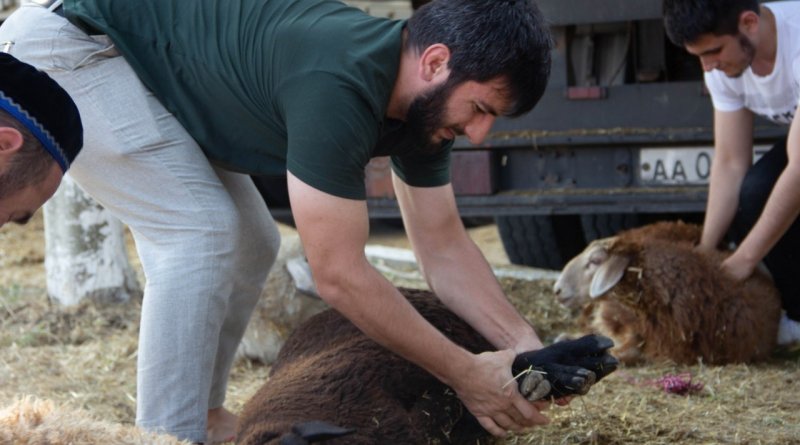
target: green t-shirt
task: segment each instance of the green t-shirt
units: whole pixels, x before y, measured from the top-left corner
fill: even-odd
[[[402,21],[374,17],[334,0],[65,0],[65,12],[108,34],[145,84],[178,119],[214,163],[232,170],[255,175],[282,175],[286,169],[306,183],[328,193],[351,199],[365,199],[364,168],[372,156],[391,155],[393,168],[409,184],[422,187],[449,183],[450,145],[436,155],[413,154],[413,148],[400,143],[403,124],[386,120],[385,113],[400,61]]]

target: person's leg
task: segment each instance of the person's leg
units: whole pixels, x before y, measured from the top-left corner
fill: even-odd
[[[741,188],[739,206],[731,230],[735,241],[739,243],[749,232],[757,221],[778,178],[787,165],[786,139],[777,143],[748,171]],[[796,220],[764,259],[765,264],[772,275],[782,297],[782,304],[789,318],[800,321],[800,282],[795,275],[800,268],[800,220]]]
[[[217,174],[232,197],[241,217],[241,226],[237,233],[239,237],[236,261],[232,272],[233,288],[229,303],[229,309],[220,333],[209,401],[209,441],[220,441],[233,437],[236,430],[236,416],[223,408],[229,372],[234,359],[236,350],[246,329],[252,310],[261,294],[267,274],[275,260],[280,242],[280,236],[270,214],[252,180],[247,176],[230,172],[217,168]]]
[[[82,187],[132,229],[146,276],[137,372],[137,424],[147,429],[164,431],[194,442],[205,442],[212,379],[223,389],[229,365],[226,353],[219,354],[218,347],[229,348],[251,312],[277,250],[276,229],[263,204],[237,179],[221,179],[197,146],[178,123],[143,86],[127,64],[104,38],[83,35],[65,20],[38,7],[26,7],[11,17],[0,32],[0,38],[14,41],[11,53],[49,73],[73,96],[84,120],[85,146],[70,172]],[[252,265],[244,273],[254,273],[242,281],[238,269],[257,252],[263,252],[261,268]],[[236,194],[246,190],[243,198],[232,196],[226,185],[231,184]]]
[[[777,179],[785,167],[787,160],[785,140],[780,140],[768,151],[748,170],[741,187],[739,205],[731,229],[731,234],[738,244],[749,232],[759,217]]]

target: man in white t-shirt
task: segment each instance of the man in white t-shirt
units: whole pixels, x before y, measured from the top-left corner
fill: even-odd
[[[800,96],[800,1],[781,1],[759,5],[758,0],[664,0],[664,18],[667,34],[672,42],[699,57],[714,106],[715,157],[711,172],[708,202],[700,247],[710,249],[719,246],[728,230],[739,248],[721,265],[725,272],[739,280],[747,278],[762,260],[771,272],[780,291],[786,313],[781,321],[777,340],[781,345],[800,341],[800,263],[800,126],[794,118]],[[788,127],[788,134],[753,166],[753,119],[756,114]]]

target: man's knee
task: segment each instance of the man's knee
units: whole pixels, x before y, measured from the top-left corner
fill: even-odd
[[[247,255],[251,258],[257,257],[264,264],[268,266],[272,264],[277,256],[281,241],[281,236],[277,225],[267,211],[265,216],[255,218],[247,224],[247,228],[241,231],[239,235],[241,248],[247,251]]]

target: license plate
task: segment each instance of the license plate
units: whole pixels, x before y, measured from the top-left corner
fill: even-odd
[[[713,147],[707,146],[700,147],[644,148],[639,151],[639,169],[640,179],[643,184],[676,185],[698,185],[707,184],[709,180],[713,158]],[[756,145],[754,151],[754,162],[758,160],[760,156],[772,147],[768,145]]]

